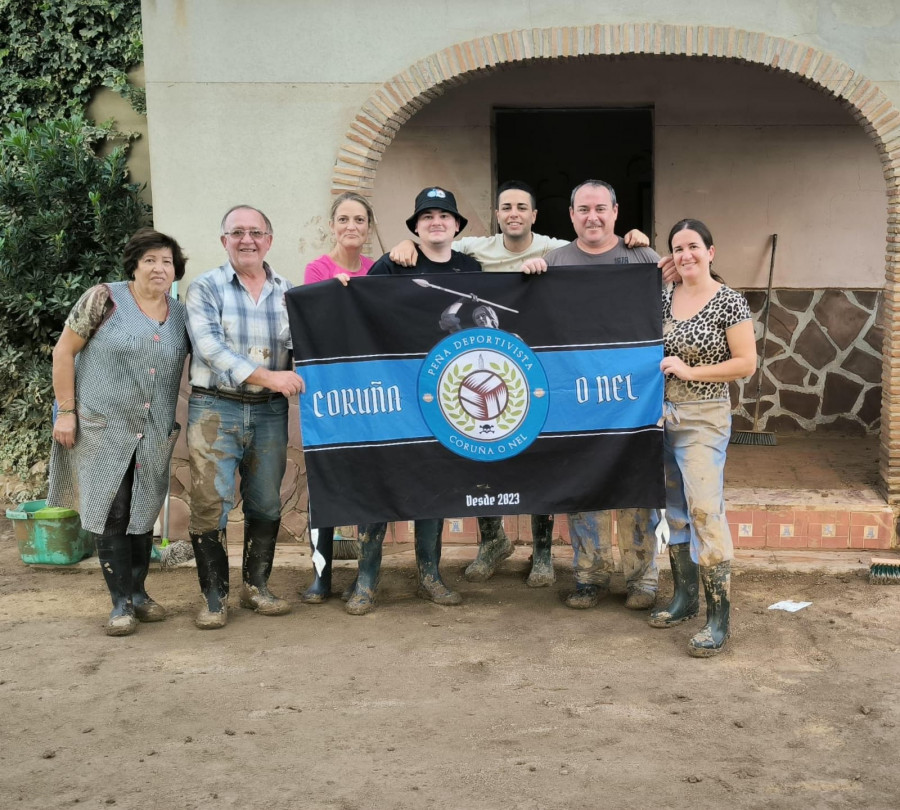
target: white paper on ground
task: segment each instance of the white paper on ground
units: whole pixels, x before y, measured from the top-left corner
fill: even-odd
[[[768,609],[773,610],[782,610],[790,612],[796,612],[811,605],[811,601],[798,602],[791,600],[783,600],[770,605]]]

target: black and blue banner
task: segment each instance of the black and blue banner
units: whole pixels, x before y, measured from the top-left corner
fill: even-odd
[[[656,265],[554,268],[542,275],[470,273],[387,276],[353,279],[346,288],[334,280],[292,289],[286,297],[297,370],[307,381],[300,412],[313,527],[423,518],[516,514],[545,514],[626,507],[664,506],[661,417],[663,396],[660,279]]]

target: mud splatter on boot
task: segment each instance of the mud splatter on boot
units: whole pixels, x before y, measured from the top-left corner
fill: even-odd
[[[385,522],[360,527],[358,561],[359,571],[353,586],[353,590],[346,603],[346,612],[352,615],[365,615],[374,609],[379,578],[383,543],[387,526]]]
[[[477,519],[481,537],[476,559],[465,569],[464,576],[470,582],[484,582],[492,577],[498,565],[513,553],[514,547],[507,537],[503,528],[501,517],[484,517]]]
[[[228,615],[229,572],[224,530],[215,530],[207,532],[190,535],[195,557],[199,582],[204,601],[204,606],[195,618],[195,625],[200,629],[218,629],[226,626]]]
[[[548,587],[554,584],[556,578],[552,560],[552,541],[553,515],[533,515],[531,519],[533,543],[532,566],[526,584],[531,588]]]
[[[139,535],[127,535],[131,542],[132,564],[132,601],[136,618],[141,622],[147,623],[163,621],[167,614],[166,610],[148,595],[145,588],[145,582],[148,574],[153,543],[152,531]]]
[[[700,578],[705,590],[707,613],[707,624],[689,641],[689,654],[694,657],[710,657],[718,654],[723,650],[730,636],[730,560],[711,567],[699,566]]]
[[[340,597],[343,602],[347,602],[351,597],[356,586],[357,581],[358,577],[356,577],[350,584],[347,588],[345,588]]]
[[[428,519],[415,521],[415,549],[419,579],[418,596],[440,605],[449,606],[461,604],[463,599],[460,594],[450,589],[443,583],[439,570],[441,551],[441,537],[443,526],[443,520]]]
[[[110,636],[123,636],[132,634],[137,627],[138,621],[135,615],[132,599],[132,553],[130,539],[126,535],[116,534],[95,535],[96,546],[101,569],[114,607],[105,626],[105,633]]]
[[[608,588],[594,584],[590,584],[576,583],[576,587],[575,591],[568,595],[565,600],[565,604],[572,609],[587,609],[595,607],[604,597],[608,595]]]
[[[625,605],[626,608],[632,610],[646,610],[654,606],[656,599],[656,592],[637,588],[629,588],[627,594]]]
[[[666,606],[651,612],[649,619],[650,626],[656,628],[665,628],[674,626],[697,616],[699,612],[699,572],[697,564],[690,557],[690,543],[669,545],[669,555],[674,587],[672,600]]]
[[[286,600],[276,596],[269,591],[268,582],[273,564],[277,536],[280,526],[280,520],[245,519],[242,576],[243,581],[240,599],[241,607],[253,610],[260,615],[269,616],[285,615],[291,612],[291,605]]]

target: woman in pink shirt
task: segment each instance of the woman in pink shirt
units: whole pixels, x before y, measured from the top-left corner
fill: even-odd
[[[374,212],[369,202],[365,197],[353,192],[345,192],[337,197],[332,205],[329,225],[336,243],[331,251],[310,262],[305,268],[304,283],[308,284],[336,278],[346,285],[350,278],[367,274],[374,261],[361,253],[368,238],[370,227],[374,226]],[[301,595],[301,601],[308,604],[317,604],[326,601],[331,594],[334,527],[318,528],[316,548],[324,559],[324,565],[320,574],[314,563],[315,580]]]
[[[310,262],[305,269],[304,284],[339,278],[344,283],[353,277],[366,275],[374,262],[371,258],[364,256],[361,252],[368,238],[370,228],[374,225],[374,215],[372,207],[366,198],[354,192],[345,192],[337,197],[332,205],[329,226],[334,237],[335,244],[331,251]]]

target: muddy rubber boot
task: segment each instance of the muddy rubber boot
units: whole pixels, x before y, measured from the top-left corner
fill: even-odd
[[[700,579],[703,584],[706,598],[707,614],[707,623],[689,642],[689,654],[694,657],[710,657],[718,654],[723,650],[730,635],[730,561],[726,561],[711,567],[699,566]]]
[[[442,581],[439,570],[441,551],[441,537],[443,525],[443,519],[415,520],[415,549],[419,579],[417,593],[419,597],[443,606],[459,605],[462,601],[461,595],[449,589]]]
[[[354,579],[349,586],[342,591],[340,599],[344,602],[348,602],[354,591],[356,587],[358,576],[354,578]]]
[[[360,527],[359,535],[358,574],[353,586],[353,590],[346,603],[346,611],[352,615],[365,615],[374,609],[379,578],[383,543],[387,527],[387,523],[376,523]]]
[[[229,572],[224,530],[214,530],[198,534],[191,534],[191,541],[194,552],[200,588],[205,601],[204,606],[195,618],[195,625],[201,629],[217,629],[226,626],[228,615]]]
[[[141,622],[156,622],[164,620],[167,614],[165,609],[151,598],[145,590],[145,582],[148,574],[153,544],[153,536],[151,531],[140,535],[126,535],[131,540],[132,560],[132,601],[136,618]]]
[[[657,596],[656,591],[651,591],[640,588],[628,588],[626,600],[624,605],[627,609],[634,610],[646,610],[654,606]]]
[[[603,586],[587,583],[576,583],[576,587],[575,591],[568,595],[565,600],[565,605],[573,609],[588,609],[597,606],[601,600],[608,594],[608,589]]]
[[[649,618],[650,627],[665,628],[674,626],[697,616],[699,612],[699,573],[697,564],[690,557],[690,543],[669,545],[669,555],[674,587],[672,600],[666,606],[651,612]]]
[[[552,586],[556,580],[552,559],[552,543],[553,515],[532,515],[531,520],[533,543],[532,567],[525,584],[533,588]]]
[[[465,569],[464,576],[470,582],[483,582],[488,580],[495,572],[498,565],[512,554],[514,549],[513,545],[506,535],[502,525],[502,517],[479,517],[478,522],[481,539],[475,560]]]
[[[129,536],[109,534],[111,535],[95,535],[96,548],[100,565],[111,599],[113,607],[105,628],[106,634],[110,636],[123,636],[132,634],[137,627],[138,621],[135,615],[132,599],[132,552]]]
[[[272,594],[268,588],[268,580],[271,573],[275,552],[277,535],[280,527],[280,520],[245,519],[242,570],[242,587],[240,599],[240,606],[252,610],[261,615],[268,616],[284,615],[291,612],[291,606],[288,601]]]
[[[310,545],[314,555],[317,550],[326,561],[320,575],[313,562],[313,568],[315,576],[313,583],[301,594],[301,602],[308,604],[320,604],[326,601],[331,595],[334,534],[334,527],[323,527],[318,530],[316,549],[312,549],[312,542]]]

